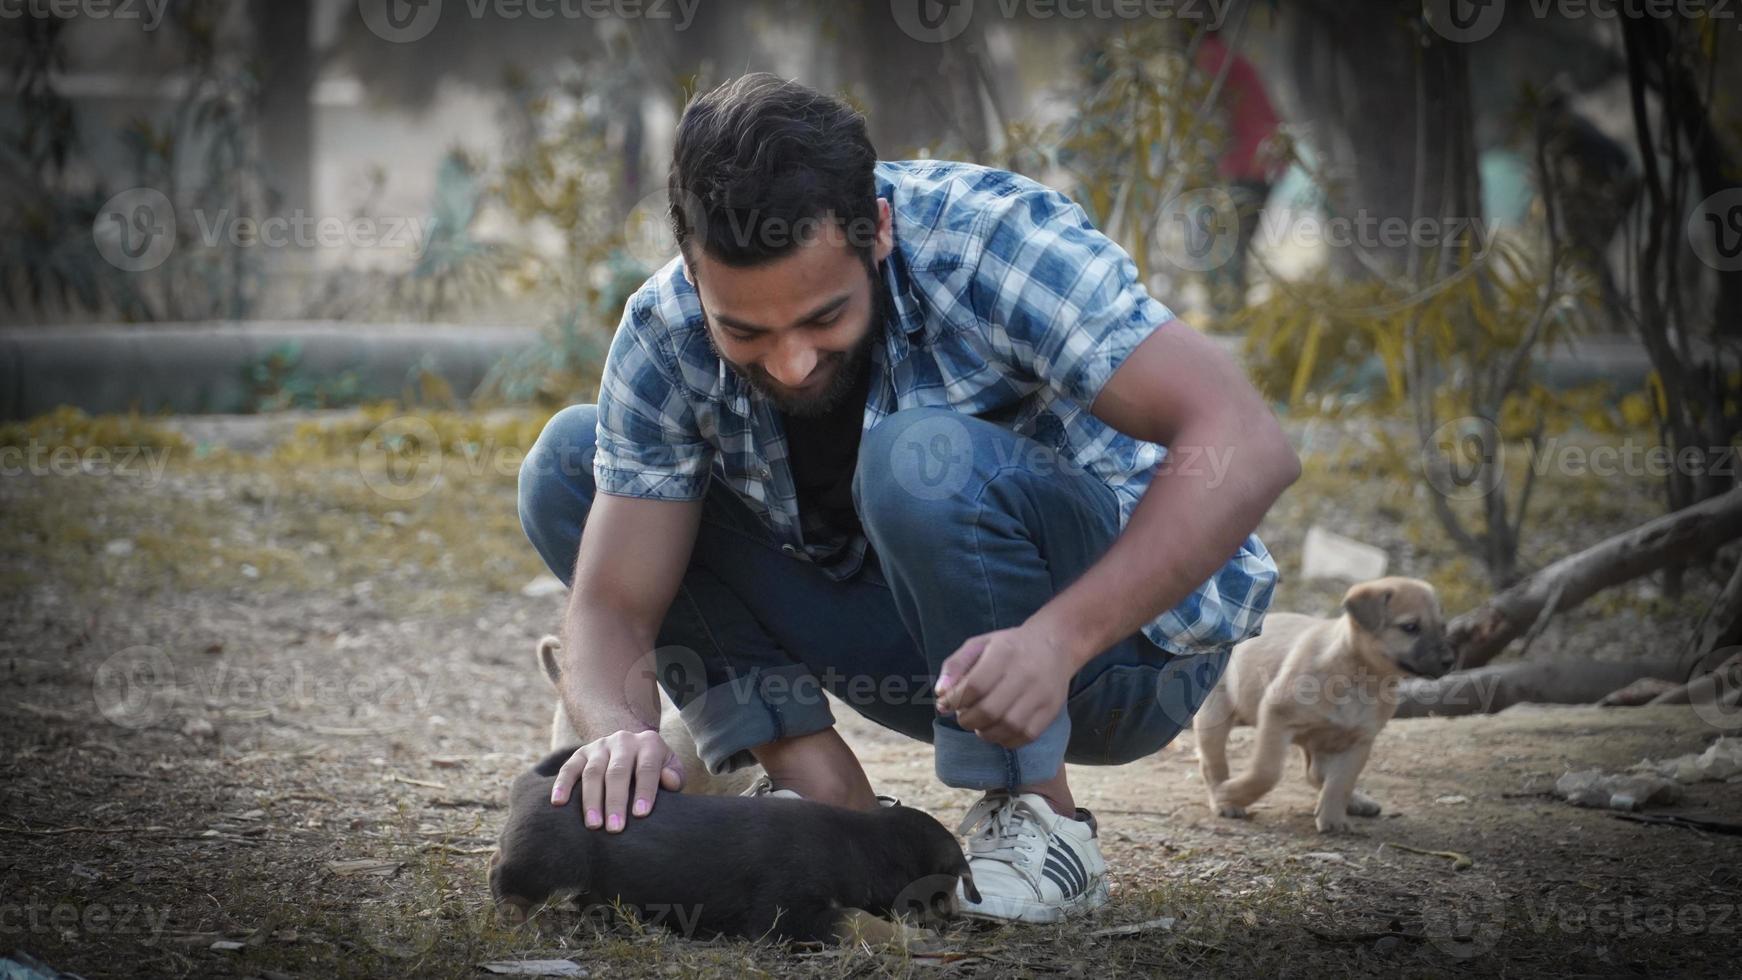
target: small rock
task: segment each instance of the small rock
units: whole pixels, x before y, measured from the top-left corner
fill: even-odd
[[[1335,578],[1356,581],[1365,581],[1384,576],[1389,558],[1384,550],[1332,532],[1315,524],[1307,530],[1302,552],[1302,579]]]
[[[1441,805],[1459,805],[1466,804],[1470,801],[1467,796],[1459,794],[1455,794],[1437,797],[1434,802]]]
[[[530,598],[539,598],[564,594],[568,590],[559,578],[547,573],[540,575],[524,585],[520,591],[523,596]]]
[[[245,578],[252,579],[257,579],[260,573],[257,567],[249,563],[245,563],[240,566],[240,572]]]
[[[182,727],[182,734],[187,737],[199,739],[213,738],[216,734],[216,728],[211,721],[202,717],[195,717],[187,720]]]
[[[1380,938],[1375,943],[1373,948],[1375,953],[1382,954],[1388,954],[1396,950],[1402,941],[1396,936],[1387,935]]]
[[[121,538],[112,540],[106,543],[104,550],[108,555],[122,557],[132,554],[135,547],[134,542],[130,539]]]

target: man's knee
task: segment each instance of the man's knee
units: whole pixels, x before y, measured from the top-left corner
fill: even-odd
[[[990,424],[947,408],[921,407],[896,411],[862,435],[852,488],[853,500],[862,522],[869,528],[874,526],[885,529],[907,525],[922,526],[939,508],[952,508],[977,489],[974,477],[979,468],[975,428]]]
[[[523,529],[535,545],[551,535],[547,532],[564,518],[575,520],[575,508],[581,508],[581,521],[594,493],[592,466],[596,441],[597,405],[579,404],[562,409],[549,420],[522,463],[518,475],[518,510]]]

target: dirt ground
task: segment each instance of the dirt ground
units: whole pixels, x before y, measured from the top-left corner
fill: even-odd
[[[514,517],[514,453],[541,419],[506,419],[444,439],[439,480],[415,495],[379,479],[377,417],[351,417],[271,443],[253,423],[199,426],[192,441],[139,432],[103,433],[100,443],[161,441],[172,453],[159,473],[29,471],[0,479],[0,711],[0,952],[17,948],[82,976],[478,976],[483,962],[564,957],[599,976],[1359,975],[1735,976],[1742,940],[1742,838],[1645,825],[1555,801],[1546,792],[1562,772],[1698,752],[1737,720],[1676,709],[1526,708],[1491,717],[1400,721],[1385,732],[1362,784],[1387,810],[1346,836],[1316,835],[1298,765],[1247,822],[1216,819],[1205,806],[1189,739],[1123,769],[1071,769],[1078,800],[1098,813],[1115,900],[1094,919],[1061,927],[995,928],[965,924],[904,950],[700,943],[572,912],[547,913],[534,931],[507,931],[489,915],[484,871],[511,776],[542,754],[550,697],[531,656],[536,638],[553,629],[563,596],[526,587],[542,572]],[[1306,527],[1315,520],[1386,546],[1406,574],[1448,567],[1442,543],[1420,528],[1407,492],[1316,463],[1260,530],[1288,574]],[[1622,654],[1678,640],[1713,584],[1698,576],[1678,601],[1641,589],[1574,612],[1538,641],[1548,651]],[[836,708],[876,787],[954,824],[970,798],[932,782],[929,752]],[[1585,540],[1655,513],[1652,486],[1548,487],[1544,533]],[[1742,821],[1742,783],[1694,784],[1675,813]],[[1336,586],[1286,582],[1275,608],[1326,612]]]

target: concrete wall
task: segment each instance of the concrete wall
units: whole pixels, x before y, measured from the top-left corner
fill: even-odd
[[[467,396],[501,357],[537,343],[538,331],[532,327],[318,322],[222,323],[70,326],[0,331],[0,419],[29,418],[68,403],[89,412],[233,413],[250,410],[247,370],[289,343],[300,349],[297,375],[329,382],[353,370],[364,396],[398,396],[409,376],[424,364],[447,380],[458,395]]]

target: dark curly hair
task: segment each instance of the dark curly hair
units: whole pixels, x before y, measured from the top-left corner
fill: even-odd
[[[768,73],[752,73],[726,83],[690,101],[678,123],[668,183],[670,221],[674,236],[686,259],[694,260],[693,243],[698,241],[709,259],[737,267],[756,265],[788,254],[832,217],[869,268],[878,219],[873,168],[877,155],[868,137],[864,117],[844,101]]]

